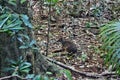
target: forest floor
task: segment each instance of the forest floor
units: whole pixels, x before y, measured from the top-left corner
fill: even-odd
[[[58,17],[56,18],[52,16],[51,21],[48,21],[48,15],[46,18],[46,15],[39,15],[42,17],[39,19],[37,19],[39,17],[34,18],[38,20],[33,23],[38,24],[35,26],[37,26],[34,31],[35,31],[35,35],[37,40],[37,43],[40,49],[40,52],[45,55],[46,49],[47,40],[48,26],[50,22],[49,45],[49,54],[46,56],[52,59],[62,63],[65,65],[70,66],[70,67],[75,69],[76,70],[85,73],[83,72],[89,73],[93,73],[101,74],[107,71],[109,71],[104,63],[103,56],[104,58],[104,51],[103,53],[101,49],[100,51],[101,44],[99,39],[99,35],[100,29],[99,30],[100,25],[98,24],[101,24],[106,21],[103,20],[103,22],[98,21],[93,17],[89,17],[79,18],[81,17],[76,18],[69,16],[62,18]],[[78,56],[77,57],[73,57],[66,55],[68,54],[65,50],[64,52],[52,53],[56,50],[58,50],[62,48],[61,44],[56,41],[61,37],[61,36],[65,38],[65,39],[69,39],[71,42],[75,43],[79,52]],[[109,76],[109,74],[102,78],[97,78],[95,79],[90,77],[86,77],[79,74],[74,71],[71,71],[73,80],[116,80],[116,76],[115,79],[111,77],[111,73]]]
[[[65,18],[62,22],[64,23],[51,22],[50,34],[49,49],[48,53],[49,51],[48,57],[65,64],[66,65],[70,66],[75,69],[82,72],[92,73],[96,73],[101,74],[101,73],[106,71],[106,66],[105,68],[104,62],[102,56],[103,58],[103,52],[100,51],[100,46],[101,46],[98,34],[99,34],[99,29],[95,24],[91,24],[89,28],[88,26],[87,28],[86,23],[90,20],[86,18],[75,18],[72,20],[69,18]],[[61,44],[57,42],[56,42],[61,36],[65,38],[70,40],[76,44],[80,55],[76,57],[71,57],[67,55],[68,53],[64,51],[65,52],[53,53],[54,49],[55,50],[61,49]],[[47,29],[48,29],[47,25],[43,19],[43,25],[36,30],[35,33],[37,40],[38,44],[40,48],[41,53],[43,53],[44,54],[46,50]],[[74,72],[72,72],[73,79],[76,80],[83,80],[81,79],[88,80],[100,80],[102,79],[92,79],[83,77],[80,75]],[[94,18],[91,17],[91,21],[94,21]],[[107,80],[105,78],[101,80]],[[110,80],[115,80],[113,79],[107,79]]]

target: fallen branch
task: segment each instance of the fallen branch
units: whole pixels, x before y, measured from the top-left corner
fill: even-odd
[[[107,76],[110,75],[108,76],[115,75],[116,75],[115,72],[104,72],[100,74],[96,73],[90,73],[79,71],[70,66],[68,66],[62,63],[49,58],[46,59],[49,61],[55,63],[55,64],[60,66],[61,67],[66,68],[64,69],[69,69],[69,70],[77,73],[85,77],[96,78],[100,78],[106,76]]]
[[[23,78],[17,75],[10,75],[12,76],[7,76],[0,78],[0,80],[4,80],[12,78],[17,78],[23,80],[28,80],[25,78]]]

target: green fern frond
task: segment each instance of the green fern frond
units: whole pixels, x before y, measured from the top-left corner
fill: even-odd
[[[115,21],[117,22],[114,21],[112,22],[107,23],[109,24],[103,25],[100,29],[100,35],[99,35],[101,39],[101,41],[103,45],[102,44],[102,49],[106,51],[104,52],[107,52],[107,56],[105,58],[105,63],[109,64],[107,65],[112,65],[113,68],[115,68],[117,73],[120,74],[120,21]]]

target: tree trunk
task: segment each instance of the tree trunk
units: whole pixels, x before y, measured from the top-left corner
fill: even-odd
[[[9,63],[9,59],[10,61],[11,59],[16,61],[20,56],[26,56],[23,54],[27,53],[27,55],[26,60],[30,62],[31,62],[32,66],[32,68],[30,69],[32,69],[30,73],[40,74],[42,73],[51,72],[56,73],[58,71],[57,67],[54,66],[53,63],[48,62],[45,57],[41,54],[39,50],[27,50],[25,53],[25,50],[23,50],[19,49],[20,45],[21,45],[17,39],[17,36],[13,36],[15,37],[13,38],[9,35],[6,33],[0,33],[0,76],[4,76],[9,75],[11,74],[8,72],[7,73],[2,70],[6,67],[8,67]],[[24,13],[29,13],[27,12],[26,7],[28,10],[27,3],[30,3],[28,2],[27,2],[23,5],[22,5],[18,2],[17,8],[20,7],[18,8],[23,10],[16,10],[12,8],[15,8],[11,6],[6,3],[6,6],[10,7],[12,9],[17,12],[21,14]],[[25,32],[27,32],[28,36],[29,35],[31,40],[33,40],[34,36],[34,32],[28,28],[27,28]],[[18,0],[16,1],[21,1],[19,0]],[[28,15],[30,14],[26,14]]]

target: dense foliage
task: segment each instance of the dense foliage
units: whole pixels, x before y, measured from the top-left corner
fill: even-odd
[[[9,35],[11,38],[13,40],[18,39],[21,44],[21,46],[17,46],[21,49],[26,49],[26,48],[28,49],[29,48],[26,42],[30,42],[29,43],[31,42],[27,40],[25,40],[25,38],[29,39],[29,35],[28,37],[27,32],[26,33],[22,33],[27,30],[25,29],[28,28],[32,29],[32,25],[29,20],[28,16],[24,14],[20,14],[11,12],[10,8],[9,8],[5,6],[0,5],[0,34],[4,33]],[[4,71],[9,72],[13,75],[25,75],[29,73],[31,64],[25,61],[25,55],[24,58],[19,57],[21,58],[17,60],[19,61],[9,60],[10,65],[8,66],[10,67],[5,68]],[[12,3],[12,1],[10,2],[9,0],[8,3]],[[33,40],[31,44],[31,45],[33,44]],[[23,48],[23,45],[27,45],[25,46]],[[16,6],[15,4],[14,6]]]
[[[8,58],[8,67],[4,68],[5,73],[6,72],[9,72],[11,76],[12,77],[16,76],[21,79],[25,79],[40,80],[54,80],[54,79],[52,76],[51,78],[46,76],[37,75],[33,74],[30,74],[32,64],[26,61],[27,50],[33,50],[38,49],[34,46],[36,43],[36,41],[31,39],[30,34],[29,36],[28,28],[30,31],[34,28],[33,27],[30,21],[28,16],[27,15],[27,14],[18,13],[13,11],[9,8],[5,6],[6,5],[0,5],[0,34],[4,33],[9,35],[11,38],[12,39],[14,40],[14,38],[18,40],[21,45],[16,47],[20,47],[18,48],[25,51],[23,52],[26,53],[16,60],[11,59],[9,60]],[[4,1],[6,2],[12,6],[17,7],[17,1],[19,1],[19,0],[3,0],[3,1],[0,1],[3,4],[4,4]],[[69,71],[65,70],[62,72],[65,73],[69,80],[72,80],[71,75],[71,73]],[[44,2],[50,3],[52,3],[54,6],[56,2],[57,3],[58,0],[54,0],[51,2],[51,0],[48,0]],[[20,2],[20,4],[24,4],[25,1],[26,3],[26,0],[20,0]],[[45,73],[49,75],[53,73],[50,72]],[[8,77],[4,77],[6,78],[2,78],[5,79]],[[9,79],[9,76],[8,78]]]
[[[10,58],[4,59],[10,64],[7,64],[7,67],[2,66],[4,67],[3,71],[7,73],[8,72],[10,73],[7,75],[16,76],[21,79],[25,79],[42,80],[57,80],[52,77],[48,77],[48,75],[49,75],[53,74],[51,72],[47,72],[45,76],[37,75],[33,74],[35,73],[30,74],[30,71],[32,71],[32,66],[33,68],[32,62],[30,63],[27,59],[27,51],[31,51],[38,50],[38,48],[36,48],[36,41],[32,39],[30,34],[29,34],[32,30],[33,29],[33,25],[32,25],[29,17],[28,16],[27,11],[24,13],[25,11],[22,12],[23,7],[26,11],[28,8],[27,6],[24,7],[20,5],[24,5],[27,1],[31,1],[30,5],[33,2],[37,0],[0,0],[0,9],[0,34],[7,34],[13,42],[18,41],[19,46],[14,46],[17,47],[19,50],[23,51],[23,55],[22,53],[17,60]],[[84,4],[85,0],[77,1],[76,2],[74,1],[75,0],[66,2],[66,0],[60,1],[62,3],[59,3],[59,0],[43,0],[44,7],[48,8],[48,13],[50,13],[50,9],[52,14],[52,11],[53,13],[55,8],[55,12],[58,16],[59,13],[59,16],[64,15],[64,11],[70,16],[68,17],[72,17],[73,19],[78,18],[95,17],[98,21],[103,16],[110,19],[111,20],[116,17],[117,11],[116,13],[111,11],[111,13],[114,13],[114,16],[107,15],[107,16],[103,13],[105,9],[108,10],[104,4],[103,0],[98,5],[90,7],[91,6],[90,2],[87,2],[87,4]],[[100,35],[101,39],[102,44],[103,43],[102,47],[104,51],[106,54],[105,59],[107,64],[115,69],[118,74],[120,74],[120,59],[119,61],[120,55],[120,48],[119,50],[120,44],[120,21],[112,21],[107,24],[102,26],[101,29]],[[62,74],[66,76],[65,79],[72,80],[71,74],[70,71],[65,70],[61,72],[63,73]],[[48,18],[48,23],[52,22],[52,19],[49,18],[53,18],[53,22],[57,22],[57,17],[54,21],[53,15],[48,14],[50,15],[47,15]],[[81,58],[84,63],[87,59],[87,55],[84,55],[84,53],[81,57]],[[88,28],[92,27],[91,26],[90,22],[86,23],[86,27]],[[113,8],[113,10],[119,10],[119,8]],[[17,54],[15,53],[10,53],[10,55],[13,54]],[[0,46],[0,50],[4,48],[1,48],[1,44]],[[34,6],[30,6],[31,5],[28,6],[32,7]],[[49,34],[47,34],[48,36],[49,38]],[[62,8],[65,7],[66,5],[66,8]],[[74,23],[73,21],[70,22]],[[1,55],[1,53],[0,52],[0,57]],[[48,42],[47,42],[48,44],[50,43]],[[2,54],[6,54],[4,53],[2,53]],[[2,59],[3,61],[5,60],[3,59]],[[43,68],[45,67],[43,66],[42,66]],[[60,12],[62,12],[63,10],[63,13]],[[45,16],[46,16],[46,15],[42,15]],[[1,63],[0,66],[2,65]],[[48,70],[47,68],[46,71]],[[6,75],[1,75],[4,76]],[[0,71],[1,73],[1,69]]]
[[[113,68],[117,70],[115,71],[120,74],[120,21],[113,21],[111,22],[110,22],[107,24],[101,27],[101,31],[100,35],[102,43],[103,43],[102,47],[105,51],[107,53],[105,59],[107,64],[108,63],[110,67],[111,64]]]

